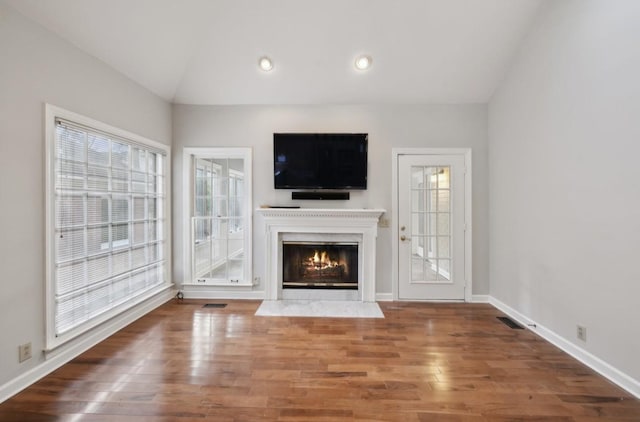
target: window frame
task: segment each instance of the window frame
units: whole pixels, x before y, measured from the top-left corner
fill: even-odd
[[[151,298],[171,288],[172,269],[171,212],[171,150],[169,146],[68,110],[49,104],[45,104],[45,134],[44,138],[45,148],[45,266],[45,300],[46,352],[51,351],[88,332],[109,320],[132,309]],[[137,145],[161,151],[164,155],[164,176],[165,180],[163,212],[164,218],[163,226],[164,236],[164,282],[144,294],[121,304],[57,336],[55,323],[56,313],[56,265],[55,261],[56,239],[56,212],[55,207],[56,195],[55,176],[56,144],[56,119],[65,120],[98,132],[102,132],[124,140],[133,146]]]
[[[183,179],[182,190],[184,195],[188,195],[183,202],[181,223],[183,231],[182,235],[183,241],[183,274],[182,285],[188,288],[195,286],[233,287],[248,288],[254,285],[253,273],[252,234],[253,215],[252,202],[252,148],[248,147],[183,147],[182,173]],[[194,254],[191,236],[192,230],[192,218],[195,207],[195,171],[197,159],[221,159],[243,159],[244,172],[243,187],[243,194],[244,226],[242,234],[244,241],[244,248],[243,279],[235,282],[220,280],[209,280],[205,282],[195,282],[192,258]]]

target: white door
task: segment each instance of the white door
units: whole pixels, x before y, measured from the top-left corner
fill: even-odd
[[[454,155],[398,155],[398,239],[398,297],[402,300],[465,300],[465,157],[462,153]]]

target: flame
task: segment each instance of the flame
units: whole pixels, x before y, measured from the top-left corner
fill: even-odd
[[[340,264],[336,261],[332,261],[326,251],[314,251],[314,255],[308,259],[310,264],[319,269],[329,268],[338,266]]]

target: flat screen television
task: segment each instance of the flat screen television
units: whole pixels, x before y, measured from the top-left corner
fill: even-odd
[[[367,168],[368,134],[364,133],[274,133],[274,185],[276,189],[329,189],[333,190],[346,189],[363,190],[367,188]]]

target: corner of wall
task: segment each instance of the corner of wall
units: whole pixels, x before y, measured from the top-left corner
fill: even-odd
[[[640,381],[635,379],[622,371],[566,339],[550,329],[540,324],[501,301],[491,296],[488,296],[488,302],[495,307],[524,326],[528,329],[565,352],[619,386],[640,399]]]

